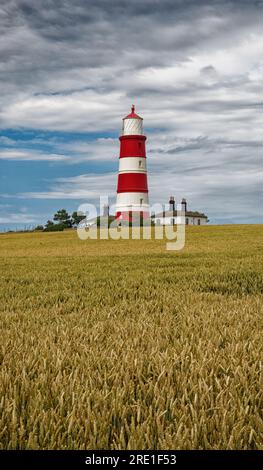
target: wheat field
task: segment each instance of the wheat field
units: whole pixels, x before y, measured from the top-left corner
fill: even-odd
[[[179,252],[167,252],[163,240],[94,240],[80,241],[75,232],[7,234],[0,234],[1,279],[0,290],[0,333],[0,449],[263,449],[263,301],[263,226],[235,226],[187,227],[186,248]]]

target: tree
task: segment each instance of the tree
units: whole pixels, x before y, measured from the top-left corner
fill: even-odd
[[[72,221],[69,214],[68,213],[65,209],[60,209],[62,210],[58,210],[56,214],[54,215],[53,220],[60,223],[61,224],[63,224],[65,228],[69,228],[72,227]]]
[[[75,210],[72,214],[71,219],[72,217],[72,225],[74,225],[74,226],[79,224],[82,220],[86,218],[86,216],[84,215],[78,215],[81,214],[76,211]]]
[[[41,225],[37,225],[34,230],[37,231],[43,231],[44,229],[45,228]]]
[[[45,232],[62,231],[64,230],[65,226],[63,223],[58,223],[56,224],[55,225],[53,221],[48,220],[45,226],[44,231]]]
[[[54,222],[50,220],[48,220],[45,226],[45,228],[46,228],[50,227],[54,225]]]

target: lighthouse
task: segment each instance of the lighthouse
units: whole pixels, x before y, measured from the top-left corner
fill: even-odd
[[[135,113],[135,106],[133,105],[130,113],[123,119],[122,134],[119,138],[120,142],[120,146],[119,167],[117,189],[116,210],[116,219],[130,221],[132,220],[134,216],[139,216],[145,218],[149,218],[149,208],[148,191],[147,176],[145,143],[146,137],[143,133],[143,119]]]

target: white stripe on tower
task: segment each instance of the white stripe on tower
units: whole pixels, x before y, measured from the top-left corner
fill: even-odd
[[[124,158],[120,158],[119,165],[119,174],[122,173],[129,173],[134,172],[145,173],[147,172],[146,165],[146,158],[138,157],[128,157]]]

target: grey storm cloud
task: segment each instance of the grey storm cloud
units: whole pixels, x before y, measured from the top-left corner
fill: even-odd
[[[127,1],[77,0],[73,2],[68,0],[27,1],[17,0],[8,0],[0,3],[2,82],[19,85],[23,89],[41,91],[41,86],[47,91],[67,90],[71,84],[73,88],[84,86],[108,87],[112,89],[120,87],[121,79],[133,69],[142,70],[146,67],[170,66],[175,63],[188,61],[201,48],[214,49],[219,43],[226,48],[248,32],[252,25],[255,31],[261,28],[259,14],[263,11],[256,3],[243,1],[235,2],[213,1],[178,1],[161,0]],[[86,74],[82,77],[73,77],[73,71],[79,69],[95,69],[99,67],[105,67],[96,83]],[[54,85],[51,75],[60,76],[66,71],[66,77]],[[121,78],[114,84],[111,74],[117,68]],[[213,66],[209,64],[203,67],[203,72],[211,73]]]
[[[145,119],[145,128],[148,134],[149,168],[151,172],[153,200],[159,197],[157,178],[161,179],[168,195],[177,189],[192,198],[205,210],[220,214],[219,206],[230,200],[233,214],[241,214],[250,206],[254,197],[262,201],[262,158],[263,14],[263,1],[203,0],[113,0],[45,0],[2,0],[0,7],[0,88],[0,128],[24,128],[57,131],[99,132],[100,134],[119,131],[121,118],[133,101]],[[78,142],[68,145],[53,141],[52,156],[41,154],[41,160],[57,159],[59,154],[64,161],[92,160],[98,155],[102,163],[113,153],[113,141],[97,142]],[[5,140],[7,151],[1,155],[22,160],[38,159],[38,155]],[[78,179],[70,185],[80,183]],[[244,203],[246,196],[250,202]]]

